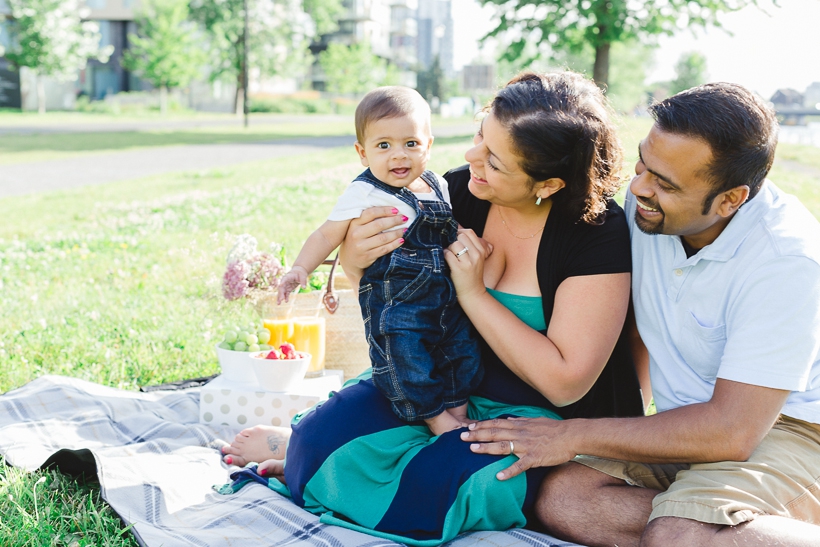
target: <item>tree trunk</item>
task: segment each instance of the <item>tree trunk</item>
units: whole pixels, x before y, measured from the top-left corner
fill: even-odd
[[[593,71],[593,78],[596,84],[602,89],[606,91],[608,85],[609,69],[609,56],[611,43],[604,43],[596,47],[595,55],[595,59]]]
[[[159,90],[160,98],[160,112],[163,117],[167,114],[168,102],[168,89],[166,85],[161,85]]]
[[[36,78],[37,84],[38,114],[45,114],[46,110],[46,101],[44,81],[43,75],[38,73]]]
[[[234,110],[237,117],[241,117],[243,114],[244,99],[243,84],[242,75],[241,71],[237,78],[237,83],[235,95],[234,106]]]

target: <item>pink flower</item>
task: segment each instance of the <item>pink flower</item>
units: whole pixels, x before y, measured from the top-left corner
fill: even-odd
[[[246,260],[242,260],[229,263],[223,277],[222,289],[224,298],[228,300],[236,300],[247,295],[249,284],[246,278],[250,270]]]
[[[281,249],[278,254],[256,251],[256,240],[251,236],[245,234],[238,237],[228,256],[228,261],[223,278],[222,286],[223,296],[228,300],[236,300],[243,297],[248,297],[255,291],[273,291],[278,287],[280,278],[284,273],[281,248],[277,246],[272,247]]]

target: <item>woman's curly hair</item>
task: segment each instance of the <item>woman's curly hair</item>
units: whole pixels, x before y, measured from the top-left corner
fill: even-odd
[[[533,183],[551,178],[562,178],[567,186],[555,195],[555,201],[580,221],[590,224],[601,224],[608,201],[620,188],[623,152],[611,118],[611,110],[601,90],[591,81],[576,73],[566,72],[543,74],[524,72],[513,78],[496,96],[487,108],[510,133],[513,146],[521,160],[520,165]]]

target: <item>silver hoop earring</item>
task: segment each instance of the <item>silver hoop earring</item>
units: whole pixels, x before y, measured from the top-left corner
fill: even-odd
[[[541,204],[542,198],[539,196],[535,202],[536,206],[539,206]]]

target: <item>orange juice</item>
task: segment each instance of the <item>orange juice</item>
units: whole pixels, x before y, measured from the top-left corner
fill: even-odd
[[[279,348],[281,344],[292,341],[294,330],[294,326],[293,319],[264,319],[263,326],[272,334],[268,344],[275,348]]]
[[[312,357],[306,376],[318,376],[322,374],[324,370],[325,350],[325,318],[321,317],[298,317],[292,319],[293,331],[292,337],[289,341],[293,344],[296,350],[310,353]]]

